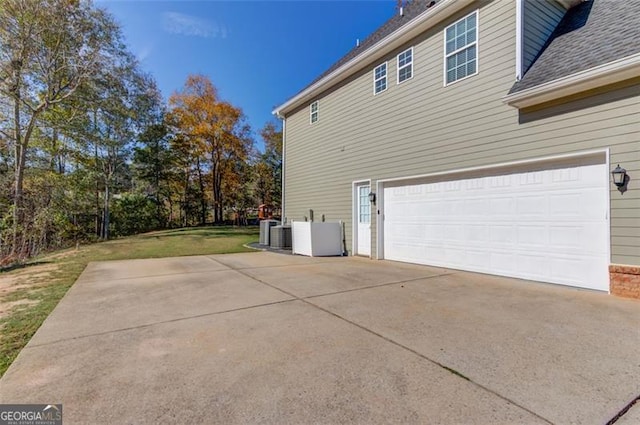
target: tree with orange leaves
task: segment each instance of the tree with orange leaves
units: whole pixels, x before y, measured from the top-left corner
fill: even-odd
[[[216,88],[208,77],[201,75],[190,75],[181,91],[175,93],[169,98],[170,111],[167,118],[174,127],[177,134],[188,144],[194,160],[194,167],[202,197],[201,221],[205,222],[207,217],[204,193],[206,188],[210,188],[214,222],[218,223],[222,221],[224,208],[230,206],[226,199],[234,199],[231,192],[246,180],[243,174],[244,167],[238,166],[246,162],[253,143],[248,125],[241,109],[220,99]]]

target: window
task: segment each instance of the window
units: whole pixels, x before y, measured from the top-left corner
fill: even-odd
[[[397,58],[398,78],[398,84],[399,84],[411,78],[412,78],[413,52],[413,48],[409,48],[409,49],[399,54]]]
[[[319,118],[319,101],[314,101],[310,106],[310,122],[313,123],[317,122]]]
[[[386,62],[374,68],[374,95],[382,92],[386,90],[387,86],[387,64]]]
[[[370,218],[371,208],[369,198],[370,186],[361,186],[357,189],[359,189],[359,201],[358,205],[359,209],[359,223],[366,224],[370,223]]]
[[[451,25],[445,29],[445,83],[449,84],[477,73],[477,45],[478,31],[477,18],[478,14],[477,11]]]

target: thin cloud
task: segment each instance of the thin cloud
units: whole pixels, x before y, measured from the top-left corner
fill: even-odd
[[[139,62],[143,62],[151,55],[152,51],[153,50],[151,46],[146,46],[141,49],[137,54],[137,58]]]
[[[172,34],[176,34],[188,36],[194,36],[206,38],[214,38],[218,37],[223,38],[227,38],[227,30],[225,26],[203,19],[193,16],[175,12],[165,12],[163,15],[163,27],[165,31]]]

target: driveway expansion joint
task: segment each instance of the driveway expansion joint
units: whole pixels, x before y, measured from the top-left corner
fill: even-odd
[[[434,275],[403,280],[377,284],[356,288],[349,289],[345,290],[326,293],[322,294],[314,295],[303,297],[300,299],[310,299],[333,295],[354,292],[368,289],[372,289],[400,284],[408,283],[440,277],[450,275],[455,273],[444,273],[442,274]]]
[[[289,299],[254,305],[221,311],[206,313],[185,317],[176,318],[167,320],[149,323],[123,328],[122,328],[73,337],[56,340],[39,344],[28,344],[23,350],[53,345],[55,344],[83,339],[139,329],[142,329],[164,324],[179,322],[193,319],[230,313],[264,307],[296,301],[299,300],[295,298],[291,298]]]
[[[267,266],[262,266],[240,267],[235,267],[231,265],[227,264],[223,262],[207,256],[208,259],[223,265],[223,266],[227,267],[231,270],[239,271],[242,270],[269,269],[277,268],[304,267],[309,265],[307,264],[286,264]],[[334,261],[332,260],[330,261],[325,261],[320,264],[329,264],[340,263],[339,259]],[[338,258],[343,258],[342,256]]]
[[[523,410],[537,418],[551,425],[555,425],[553,422],[537,413],[499,393],[467,377],[461,373],[407,346],[342,316],[311,302],[308,298],[303,298],[273,285],[267,282],[243,272],[241,269],[234,269],[239,273],[271,288],[275,289],[304,303],[334,317],[350,324],[385,341],[405,350],[429,362],[466,381]],[[397,284],[402,282],[394,282]]]
[[[403,344],[381,334],[331,311],[317,305],[307,300],[301,299],[303,301],[329,314],[380,338],[417,356],[443,369],[459,378],[467,381],[474,385],[523,410],[549,424],[553,425],[553,422],[545,418],[539,414],[533,411],[511,399],[481,384],[466,376],[460,372],[445,365]]]

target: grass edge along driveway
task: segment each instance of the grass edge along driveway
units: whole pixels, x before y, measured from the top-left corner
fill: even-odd
[[[96,261],[153,258],[246,252],[251,250],[243,245],[257,240],[258,227],[199,227],[197,228],[184,228],[153,232],[115,240],[83,246],[78,250],[70,249],[49,254],[35,259],[23,266],[7,272],[0,272],[0,377],[2,377],[16,357],[90,262]]]

